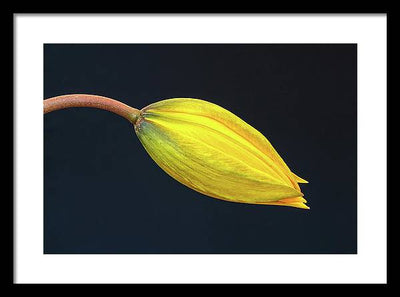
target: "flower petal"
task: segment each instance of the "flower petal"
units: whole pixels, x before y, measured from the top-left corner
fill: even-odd
[[[142,109],[140,118],[135,125],[135,131],[146,150],[156,163],[171,176],[183,184],[203,194],[220,199],[245,203],[284,205],[305,208],[303,196],[298,185],[298,181],[305,182],[292,173],[266,138],[258,131],[230,112],[219,106],[203,100],[186,98],[176,98],[159,101]]]

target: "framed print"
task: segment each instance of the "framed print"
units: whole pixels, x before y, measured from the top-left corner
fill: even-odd
[[[371,15],[167,14],[31,15],[15,14],[15,91],[16,126],[15,265],[16,283],[386,283],[386,14]]]

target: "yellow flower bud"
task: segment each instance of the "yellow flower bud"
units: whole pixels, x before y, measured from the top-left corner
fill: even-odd
[[[187,98],[174,98],[160,101],[143,108],[135,125],[135,131],[144,147],[154,161],[169,175],[186,186],[208,196],[233,202],[289,206],[308,209],[298,184],[307,182],[294,174],[288,167],[267,139],[258,131],[235,115],[220,106],[203,100]]]

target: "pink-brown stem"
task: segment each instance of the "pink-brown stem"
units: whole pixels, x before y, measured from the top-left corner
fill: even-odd
[[[140,111],[123,103],[113,99],[101,96],[96,95],[80,94],[72,94],[68,95],[57,96],[50,98],[44,100],[44,114],[54,111],[67,108],[80,107],[85,107],[96,108],[106,110],[114,113],[123,117],[133,124],[135,123],[139,115]]]

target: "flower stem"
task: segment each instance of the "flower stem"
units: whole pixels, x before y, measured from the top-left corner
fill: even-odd
[[[78,107],[83,107],[96,108],[106,110],[114,113],[121,116],[126,119],[130,122],[134,124],[139,116],[140,111],[123,103],[113,99],[101,96],[84,94],[72,94],[68,95],[57,96],[44,100],[44,114],[54,111],[67,108]]]

